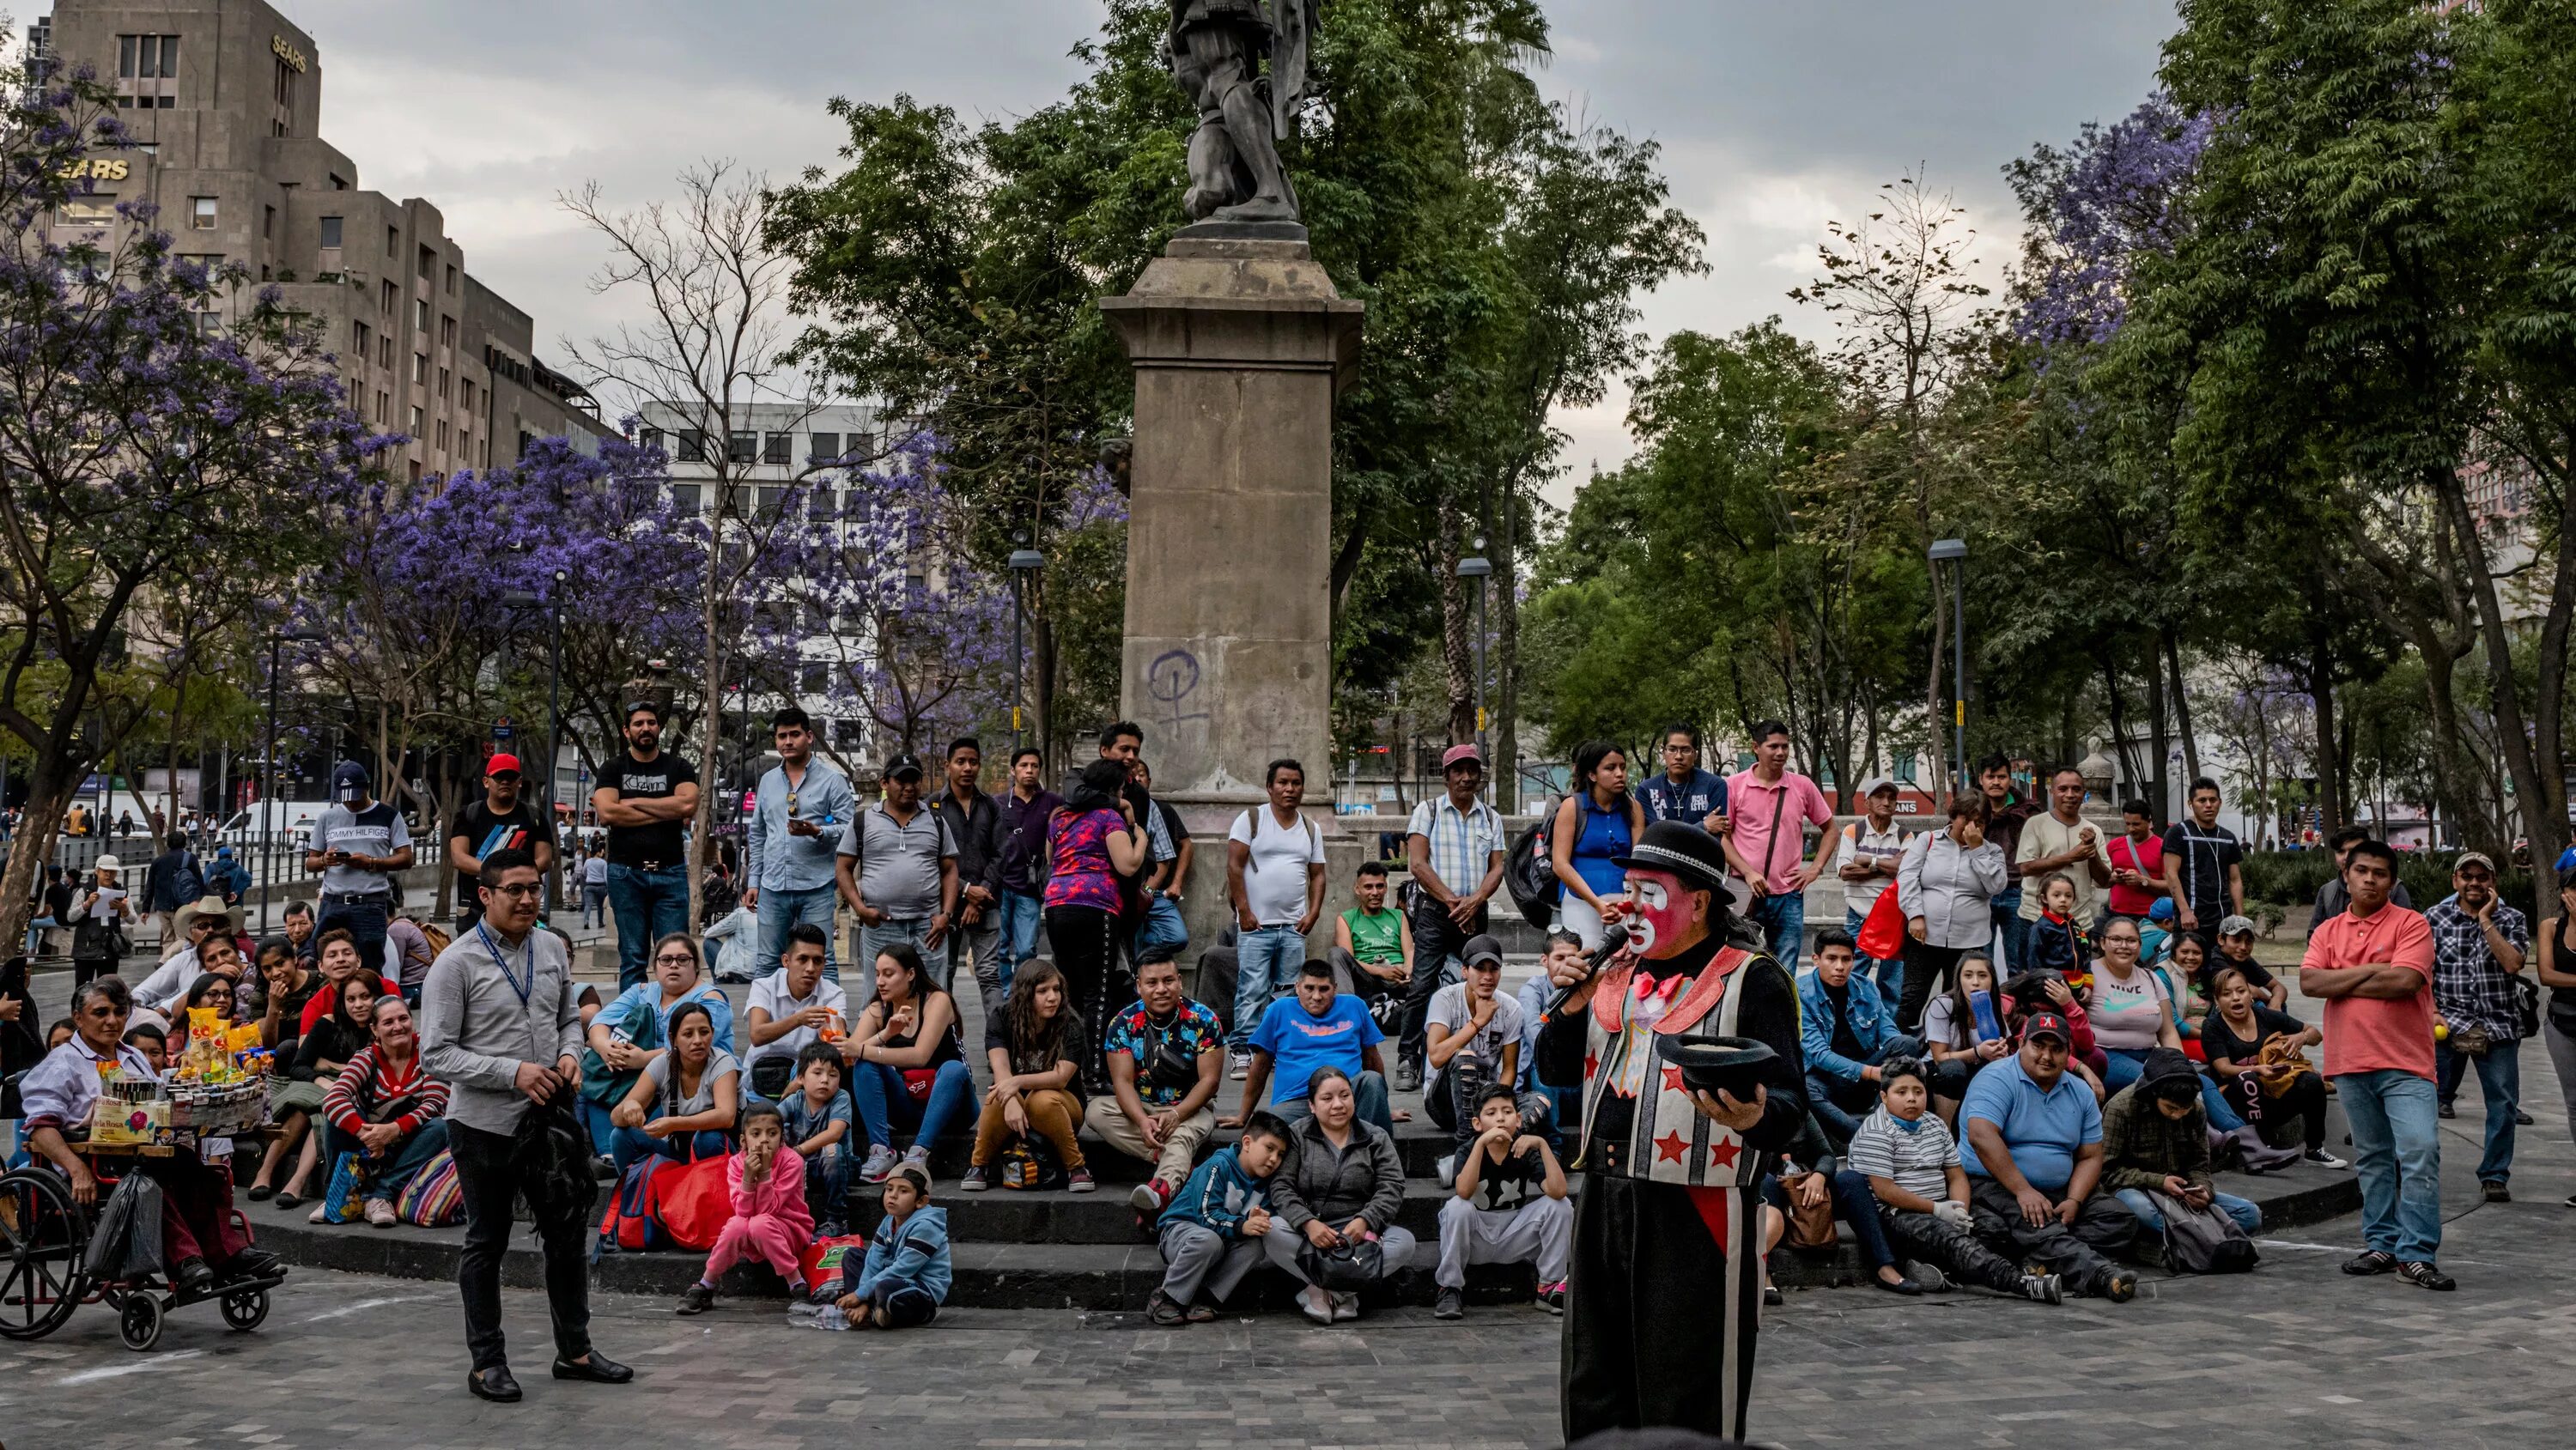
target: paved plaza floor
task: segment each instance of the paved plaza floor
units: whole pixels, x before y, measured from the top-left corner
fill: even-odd
[[[513,1290],[507,1308],[527,1403],[505,1409],[469,1399],[455,1291],[444,1284],[308,1272],[293,1278],[261,1332],[228,1335],[208,1306],[175,1314],[156,1353],[126,1352],[107,1313],[89,1308],[43,1344],[0,1346],[0,1445],[9,1450],[142,1446],[332,1447],[347,1446],[851,1447],[1539,1447],[1556,1445],[1558,1321],[1527,1307],[1479,1309],[1454,1325],[1408,1309],[1329,1331],[1279,1316],[1160,1331],[1133,1314],[968,1310],[915,1333],[822,1333],[790,1326],[776,1301],[728,1303],[696,1320],[673,1317],[667,1301],[613,1295],[595,1299],[597,1340],[642,1373],[624,1390],[549,1380],[542,1296]],[[2265,1264],[2250,1278],[2169,1280],[2150,1271],[2136,1303],[2049,1308],[1962,1294],[1910,1302],[1858,1288],[1797,1292],[1765,1319],[1752,1436],[1784,1445],[2126,1447],[2151,1443],[2301,1446],[2565,1446],[2576,1392],[2576,1213],[2557,1201],[2576,1188],[2576,1163],[2545,1067],[2530,1078],[2540,1125],[2524,1130],[2516,1204],[2481,1205],[2465,1171],[2474,1158],[2475,1089],[2446,1131],[2449,1296],[2335,1271],[2358,1237],[2350,1218],[2265,1241]]]

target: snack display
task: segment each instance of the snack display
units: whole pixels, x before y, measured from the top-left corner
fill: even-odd
[[[214,1021],[212,1009],[191,1009],[191,1035],[179,1065],[165,1081],[127,1076],[119,1063],[100,1062],[101,1092],[92,1113],[88,1142],[95,1147],[126,1147],[165,1152],[176,1147],[195,1147],[204,1140],[252,1131],[267,1117],[267,1050],[253,1046],[237,1053],[229,1049],[234,1036]]]

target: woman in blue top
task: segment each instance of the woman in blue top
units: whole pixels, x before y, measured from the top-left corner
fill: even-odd
[[[1553,869],[1562,886],[1560,909],[1562,927],[1580,937],[1587,952],[1599,949],[1606,926],[1619,920],[1625,910],[1624,869],[1616,864],[1646,827],[1643,809],[1627,791],[1627,762],[1620,748],[1606,741],[1588,741],[1578,747],[1573,758],[1573,790],[1559,806],[1548,835]]]

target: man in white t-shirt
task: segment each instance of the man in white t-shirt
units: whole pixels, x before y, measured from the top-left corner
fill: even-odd
[[[1525,1009],[1519,999],[1498,993],[1503,958],[1496,937],[1479,934],[1462,948],[1462,980],[1440,988],[1433,996],[1426,1018],[1426,1052],[1431,1074],[1424,1086],[1424,1103],[1435,1124],[1456,1134],[1461,1149],[1475,1136],[1475,1105],[1490,1084],[1518,1082]],[[1542,1093],[1520,1094],[1520,1113],[1530,1132],[1546,1133],[1549,1101]]]
[[[810,922],[797,922],[789,928],[779,971],[753,981],[746,1010],[747,1069],[754,1095],[773,1101],[783,1098],[792,1083],[796,1056],[832,1022],[846,1029],[848,1008],[844,988],[824,976],[827,956],[824,930]]]
[[[1317,828],[1302,817],[1303,771],[1298,761],[1282,759],[1271,762],[1265,776],[1269,804],[1238,814],[1228,834],[1227,883],[1239,926],[1237,990],[1229,1042],[1238,1059],[1248,1054],[1250,1037],[1274,994],[1292,989],[1307,955],[1306,937],[1320,917],[1326,857]]]
[[[1858,942],[1866,919],[1882,893],[1893,885],[1909,834],[1894,819],[1899,792],[1896,782],[1884,776],[1863,780],[1860,795],[1867,815],[1840,828],[1835,866],[1844,889],[1846,905],[1845,930]],[[1875,958],[1863,953],[1858,955],[1859,972],[1872,978],[1884,1002],[1901,1002],[1902,958]]]

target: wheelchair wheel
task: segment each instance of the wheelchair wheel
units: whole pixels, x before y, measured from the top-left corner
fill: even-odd
[[[270,1295],[266,1289],[249,1289],[225,1292],[220,1301],[220,1310],[227,1325],[234,1330],[246,1332],[257,1328],[265,1319],[270,1309]]]
[[[65,1322],[89,1290],[84,1260],[89,1231],[86,1216],[70,1196],[66,1183],[45,1169],[25,1168],[0,1176],[0,1337],[16,1340],[43,1339]]]
[[[159,1298],[149,1290],[138,1290],[125,1295],[119,1311],[119,1330],[122,1341],[131,1351],[148,1351],[156,1345],[161,1335],[163,1316]]]

